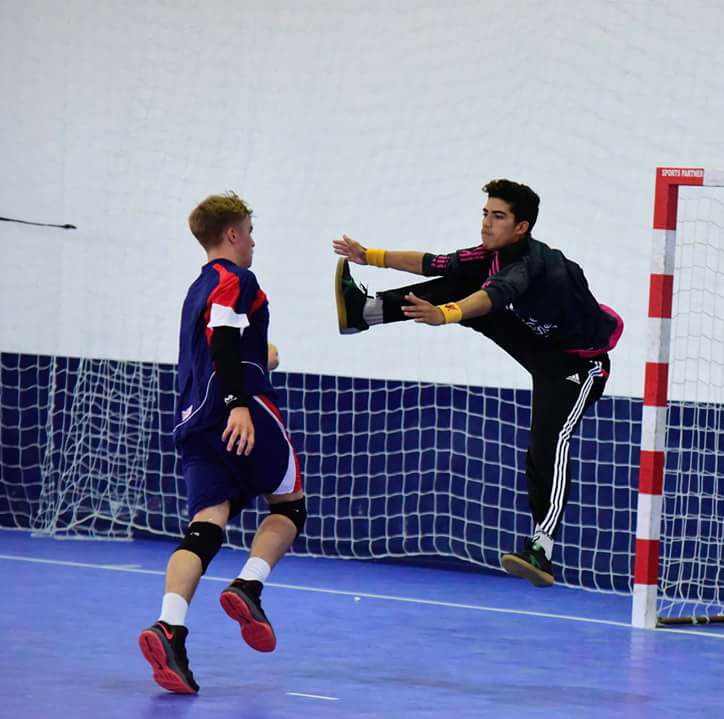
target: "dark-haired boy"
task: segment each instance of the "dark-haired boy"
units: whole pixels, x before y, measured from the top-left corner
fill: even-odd
[[[537,586],[551,586],[554,580],[551,558],[554,536],[562,518],[570,484],[569,441],[585,410],[600,398],[610,372],[609,352],[616,344],[624,328],[621,318],[611,309],[595,301],[580,267],[561,253],[534,239],[530,234],[538,216],[539,196],[528,186],[505,179],[491,181],[482,188],[488,198],[483,210],[480,245],[443,255],[414,251],[390,251],[366,248],[345,235],[332,243],[335,253],[342,256],[337,265],[335,288],[340,333],[349,334],[367,330],[371,325],[407,320],[433,325],[458,323],[486,335],[516,360],[532,375],[532,420],[526,462],[529,503],[535,526],[532,534],[520,551],[502,555],[502,566],[509,573],[526,579]],[[349,262],[396,269],[439,279],[378,293],[372,298],[356,285],[349,271]]]

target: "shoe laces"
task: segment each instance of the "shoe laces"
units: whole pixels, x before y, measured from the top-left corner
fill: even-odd
[[[354,289],[362,292],[366,298],[372,298],[372,295],[369,294],[368,287],[360,282],[359,284],[350,274],[344,280]]]
[[[261,592],[264,586],[260,582],[252,580],[245,580],[238,579],[234,582],[239,582],[238,586],[249,596],[250,596],[261,610]]]

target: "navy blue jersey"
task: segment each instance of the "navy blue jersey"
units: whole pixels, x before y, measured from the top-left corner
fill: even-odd
[[[275,396],[267,369],[269,312],[267,298],[252,272],[224,259],[219,259],[206,264],[188,291],[182,310],[177,381],[178,400],[174,435],[177,445],[190,435],[220,424],[225,421],[229,411],[224,401],[224,388],[217,375],[211,351],[214,332],[238,330],[238,339],[235,331],[231,332],[232,341],[238,341],[238,346],[233,348],[239,359],[239,382],[247,396],[262,394],[271,398]]]
[[[623,329],[622,319],[610,308],[598,303],[591,292],[581,268],[562,253],[529,236],[498,251],[486,250],[483,245],[444,255],[424,254],[423,273],[427,275],[455,276],[472,292],[479,288],[486,291],[492,304],[491,314],[503,311],[513,313],[535,334],[548,340],[565,351],[584,357],[596,356],[613,348],[619,339]]]

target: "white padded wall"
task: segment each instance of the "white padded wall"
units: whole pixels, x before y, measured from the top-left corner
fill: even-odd
[[[596,296],[622,313],[627,328],[615,354],[610,392],[640,396],[642,387],[654,169],[658,165],[724,167],[723,7],[711,2],[494,2],[204,1],[95,2],[74,0],[59,4],[30,0],[4,3],[0,12],[0,147],[4,168],[0,189],[0,215],[44,222],[74,222],[77,232],[0,223],[0,350],[175,362],[180,304],[204,257],[184,224],[190,208],[209,193],[235,188],[255,209],[256,272],[271,301],[273,340],[280,346],[284,370],[526,388],[528,379],[488,341],[458,327],[389,326],[355,337],[338,336],[332,294],[332,239],[343,231],[371,246],[447,251],[478,242],[483,182],[502,175],[529,183],[543,198],[536,236],[582,264]],[[374,290],[409,282],[407,275],[367,268],[357,274]]]

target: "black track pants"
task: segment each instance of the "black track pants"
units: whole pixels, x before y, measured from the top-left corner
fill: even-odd
[[[584,359],[551,346],[548,341],[536,335],[510,311],[505,310],[461,323],[488,337],[528,370],[532,377],[532,418],[526,464],[529,505],[535,523],[548,535],[554,536],[562,518],[569,491],[570,471],[569,449],[571,436],[578,426],[585,411],[601,397],[610,371],[610,363],[607,353],[591,359]],[[477,290],[479,286],[467,286],[449,278],[441,278],[379,293],[383,303],[383,317],[385,323],[407,320],[401,310],[404,296],[409,292],[434,304],[460,300]]]

